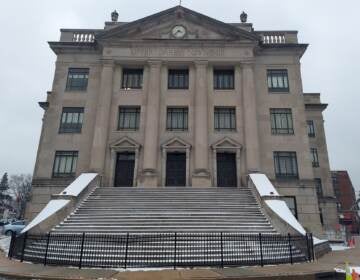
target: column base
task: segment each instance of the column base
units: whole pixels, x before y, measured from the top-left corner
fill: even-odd
[[[143,169],[141,179],[138,185],[144,187],[158,187],[159,182],[158,177],[158,175],[155,169]]]
[[[197,169],[199,170],[195,170],[192,175],[192,186],[195,187],[212,187],[211,175],[210,174],[208,170],[202,169]]]

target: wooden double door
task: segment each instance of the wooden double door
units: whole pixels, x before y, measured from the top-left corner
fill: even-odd
[[[134,183],[134,179],[135,159],[135,153],[133,152],[122,152],[117,154],[115,173],[115,184],[114,182],[115,187],[132,187]]]
[[[217,153],[216,157],[217,161],[216,163],[217,165],[217,186],[220,187],[237,187],[237,180],[236,159],[236,154],[234,153]]]
[[[166,160],[166,186],[186,186],[186,153],[180,152],[170,152],[172,153],[167,153]]]

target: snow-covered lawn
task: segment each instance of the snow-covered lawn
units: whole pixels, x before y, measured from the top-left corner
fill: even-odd
[[[0,236],[0,251],[1,249],[4,253],[8,254],[9,247],[10,245],[11,237],[7,236]]]

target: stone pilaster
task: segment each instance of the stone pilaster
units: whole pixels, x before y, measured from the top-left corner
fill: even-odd
[[[111,60],[103,60],[102,64],[103,63],[101,75],[100,89],[99,89],[97,105],[95,124],[94,134],[91,153],[90,170],[96,172],[100,174],[104,174],[104,167],[108,135],[110,112],[111,102],[112,98],[113,84],[113,80],[114,62]]]
[[[209,164],[208,155],[209,151],[208,138],[208,97],[207,68],[208,64],[207,61],[195,61],[196,73],[195,96],[194,112],[195,116],[194,143],[194,155],[195,165],[194,172],[192,178],[192,185],[197,187],[202,186],[206,187],[211,186],[211,179],[209,169]]]
[[[243,95],[243,107],[244,125],[245,143],[246,165],[248,172],[260,171],[260,159],[258,131],[257,108],[256,93],[254,75],[254,65],[251,63],[242,64],[242,81],[243,87],[242,91]]]
[[[149,83],[147,95],[146,115],[145,126],[144,156],[142,175],[142,183],[145,187],[148,186],[157,186],[159,182],[159,175],[157,171],[158,154],[159,146],[159,123],[160,101],[161,61],[149,61],[148,63],[150,68],[149,75]]]

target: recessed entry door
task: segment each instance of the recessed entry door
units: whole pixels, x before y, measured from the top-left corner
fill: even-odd
[[[172,153],[167,153],[166,164],[166,186],[185,186],[186,184],[186,153],[174,152]]]
[[[131,152],[123,152],[117,154],[116,168],[115,177],[115,184],[113,184],[117,187],[132,187],[133,185],[134,176],[135,158],[135,153]]]
[[[237,187],[237,182],[236,161],[236,154],[234,153],[217,153],[217,186],[220,187]]]

